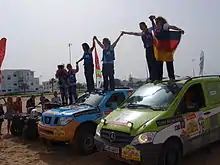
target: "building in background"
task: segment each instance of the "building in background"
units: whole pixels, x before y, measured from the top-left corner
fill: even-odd
[[[42,88],[43,92],[48,92],[59,91],[58,83],[56,79],[50,79],[52,80],[42,82]]]
[[[2,78],[1,93],[6,93],[23,92],[38,92],[40,89],[39,78],[34,77],[34,71],[23,69],[18,69],[14,70],[2,70]]]

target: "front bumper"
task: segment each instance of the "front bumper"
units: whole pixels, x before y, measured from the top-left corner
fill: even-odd
[[[130,146],[129,144],[125,145],[118,144],[114,144],[102,139],[100,136],[95,135],[95,143],[98,150],[98,151],[102,152],[106,152],[109,156],[117,160],[122,161],[129,163],[138,162],[145,162],[150,165],[157,165],[158,163],[159,156],[161,152],[162,146],[162,144],[154,145],[156,144],[146,144],[134,146]],[[109,151],[106,150],[106,146],[111,147],[116,147],[111,151],[113,152]],[[115,149],[118,148],[118,150]]]
[[[73,121],[71,122],[65,126],[54,126],[44,125],[40,122],[39,121],[38,128],[39,136],[48,140],[57,141],[68,142],[72,142],[73,139],[75,134],[76,128],[77,128],[79,124]]]

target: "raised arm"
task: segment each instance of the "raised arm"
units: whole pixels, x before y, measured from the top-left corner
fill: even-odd
[[[155,17],[154,15],[151,15],[149,18],[152,24],[153,30],[155,31],[156,30]]]
[[[115,48],[121,37],[124,33],[121,33],[114,43],[111,45],[114,49]]]
[[[174,30],[179,31],[183,34],[184,34],[184,30],[181,29],[176,26],[172,25],[165,24],[167,25],[164,25],[169,27],[164,27],[170,30]]]
[[[122,34],[124,34],[136,36],[142,36],[142,32],[130,32],[122,31]]]
[[[104,45],[98,40],[96,36],[94,36],[93,40],[96,41],[101,48],[104,49]]]
[[[95,47],[95,41],[93,39],[93,43],[91,48],[90,49],[91,53],[94,49]]]
[[[84,56],[80,58],[76,63],[77,64],[83,60],[84,58]]]

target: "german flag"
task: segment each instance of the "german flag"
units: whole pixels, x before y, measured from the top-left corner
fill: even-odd
[[[181,32],[175,31],[163,31],[161,32],[156,32],[154,36],[154,42],[153,47],[154,45],[154,51],[155,57],[157,61],[163,61],[167,62],[169,61],[173,61],[173,57],[174,53],[180,42],[181,36]]]

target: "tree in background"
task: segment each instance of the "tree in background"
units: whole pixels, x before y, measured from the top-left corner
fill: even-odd
[[[49,82],[50,85],[51,83],[52,93],[54,92],[54,84],[57,83],[55,78],[51,78]]]
[[[23,89],[24,94],[26,94],[26,92],[29,88],[29,85],[28,84],[24,82],[25,83],[20,84],[22,85],[20,87],[22,91]]]

